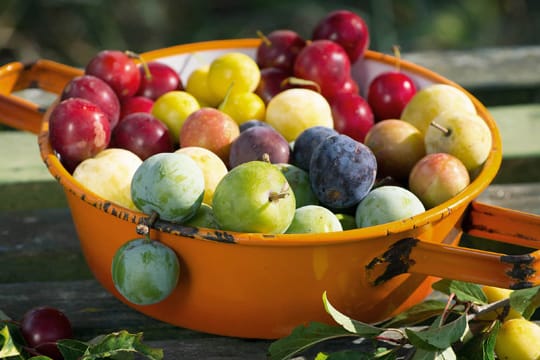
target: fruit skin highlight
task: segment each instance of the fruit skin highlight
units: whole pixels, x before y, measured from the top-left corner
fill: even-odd
[[[148,305],[160,302],[170,295],[176,286],[178,282],[180,271],[180,265],[176,253],[168,247],[157,241],[142,238],[138,238],[129,241],[120,247],[113,258],[111,270],[113,282],[117,290],[129,301],[135,304],[142,305]]]

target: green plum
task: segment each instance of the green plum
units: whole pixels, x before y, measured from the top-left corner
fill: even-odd
[[[134,204],[144,213],[149,214],[156,212],[161,219],[173,222],[183,222],[194,216],[201,204],[204,196],[205,186],[204,174],[195,161],[189,155],[178,153],[158,153],[144,160],[133,176],[131,187],[131,193]]]
[[[140,305],[148,305],[157,303],[165,299],[174,289],[177,285],[180,272],[180,266],[178,258],[174,251],[160,242],[142,238],[137,238],[127,242],[117,250],[113,259],[111,269],[113,282],[116,288],[126,299],[132,303]]]
[[[279,163],[275,164],[278,168],[285,176],[294,193],[296,201],[296,207],[298,208],[307,205],[318,205],[319,201],[312,190],[308,172],[294,165],[287,163]]]
[[[294,194],[290,186],[282,172],[272,164],[268,162],[255,160],[243,163],[230,170],[222,179],[215,189],[212,205],[216,219],[221,229],[230,231],[268,233],[284,233],[292,221],[296,207],[296,202]]]
[[[368,227],[408,218],[426,211],[419,198],[410,191],[400,186],[386,185],[374,189],[357,205],[355,216],[356,223],[358,227]]]
[[[356,229],[357,227],[355,217],[354,215],[343,213],[336,213],[336,216],[340,222],[342,226],[343,230],[349,230]]]
[[[184,224],[188,226],[199,227],[204,228],[215,229],[219,229],[219,225],[216,220],[211,206],[205,203],[202,203],[195,215],[186,222]]]
[[[325,207],[318,205],[307,205],[302,207],[297,208],[292,222],[286,232],[290,234],[309,233],[320,233],[342,231],[343,229],[341,223],[335,214]]]

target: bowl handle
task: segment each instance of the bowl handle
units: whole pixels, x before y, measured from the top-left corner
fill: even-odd
[[[540,285],[540,250],[536,250],[526,254],[510,255],[452,245],[422,241],[416,238],[408,237],[393,243],[383,254],[372,259],[366,266],[368,281],[373,285],[379,285],[400,274],[407,273],[421,274],[511,289],[525,288]],[[540,216],[490,205],[472,200],[462,224],[464,232],[490,240],[494,240],[535,249],[540,249]],[[460,233],[459,228],[447,236],[452,239]]]
[[[27,131],[37,134],[40,132],[43,115],[47,109],[42,106],[31,101],[18,96],[12,93],[22,90],[29,89],[38,89],[55,94],[60,94],[67,83],[74,77],[83,74],[83,70],[48,60],[41,59],[27,65],[20,62],[15,62],[9,63],[0,67],[0,123],[13,127],[17,129]]]

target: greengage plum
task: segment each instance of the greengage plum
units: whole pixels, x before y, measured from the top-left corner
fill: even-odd
[[[375,183],[377,168],[376,158],[371,150],[365,145],[345,135],[340,134],[326,138],[315,148],[311,157],[309,168],[310,181],[315,194],[322,204],[333,209],[345,209],[358,204],[369,192]]]
[[[289,144],[282,135],[271,127],[257,126],[241,132],[239,136],[231,143],[228,164],[231,169],[243,163],[255,160],[266,160],[264,156],[268,156],[268,161],[273,164],[280,163],[288,163],[290,155],[290,149]]]
[[[294,217],[291,224],[285,233],[291,234],[310,233],[323,233],[341,231],[343,230],[341,223],[335,214],[325,207],[318,205],[305,205],[296,209]]]
[[[49,122],[49,138],[51,146],[58,156],[61,162],[68,172],[72,172],[79,163],[86,159],[94,156],[109,145],[111,133],[109,118],[97,105],[87,100],[80,98],[69,98],[62,101],[55,106],[50,115]]]
[[[205,186],[203,172],[194,160],[189,155],[174,153],[159,153],[147,158],[137,169],[133,177],[131,185],[131,193],[133,202],[139,210],[147,214],[157,213],[162,220],[181,223],[194,216],[203,200]]]
[[[251,161],[239,165],[229,171],[218,185],[214,194],[212,207],[220,228],[224,230],[244,232],[273,233],[284,233],[292,221],[296,207],[294,195],[285,177],[275,165],[262,161]]]
[[[286,163],[278,163],[276,165],[285,176],[289,184],[292,189],[296,199],[296,207],[298,208],[307,205],[317,205],[320,203],[312,190],[308,172],[292,164]]]
[[[111,131],[115,127],[119,120],[120,116],[121,106],[118,97],[112,88],[104,81],[96,76],[88,75],[81,75],[70,80],[64,88],[59,99],[63,100],[74,97],[83,98],[97,105],[107,116],[109,120]]]
[[[425,209],[420,199],[410,191],[402,187],[385,185],[372,189],[362,201],[358,204],[355,214],[355,219],[357,227],[366,227],[373,226],[390,222],[409,218],[418,214],[423,213]]]
[[[213,211],[212,207],[208,204],[202,203],[194,216],[184,223],[184,225],[188,226],[205,228],[214,229],[219,229],[219,225],[216,220]]]
[[[127,242],[120,247],[116,252],[113,259],[111,268],[112,280],[117,291],[130,302],[139,305],[148,305],[158,303],[168,297],[177,285],[180,272],[180,264],[176,253],[170,248],[158,241],[142,238],[137,238]]]
[[[297,138],[294,143],[292,154],[292,163],[298,167],[306,171],[309,171],[311,157],[315,148],[325,139],[330,136],[339,134],[338,132],[332,128],[324,126],[313,126],[303,131]]]
[[[117,147],[129,150],[134,153],[143,160],[155,154],[163,152],[171,152],[175,149],[167,127],[150,113],[140,112],[136,112],[128,115],[122,119],[112,133],[111,142],[111,146]]]

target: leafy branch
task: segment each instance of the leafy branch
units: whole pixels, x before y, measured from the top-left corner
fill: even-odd
[[[309,354],[309,350],[315,349],[314,360],[366,359],[441,360],[457,359],[464,358],[478,360],[495,360],[495,340],[502,320],[508,313],[510,307],[520,313],[524,318],[529,319],[540,304],[540,287],[513,291],[508,299],[489,303],[480,285],[450,280],[441,280],[432,287],[447,297],[427,300],[384,322],[377,324],[369,324],[352,319],[335,308],[324,293],[322,299],[325,310],[338,325],[331,325],[315,322],[295,328],[290,335],[272,343],[269,348],[269,359],[274,360],[286,360],[299,355]],[[495,320],[483,320],[483,315],[502,309]],[[323,345],[331,343],[337,339],[350,339],[340,343],[341,348]],[[359,342],[368,343],[372,345],[359,348],[352,345]]]

